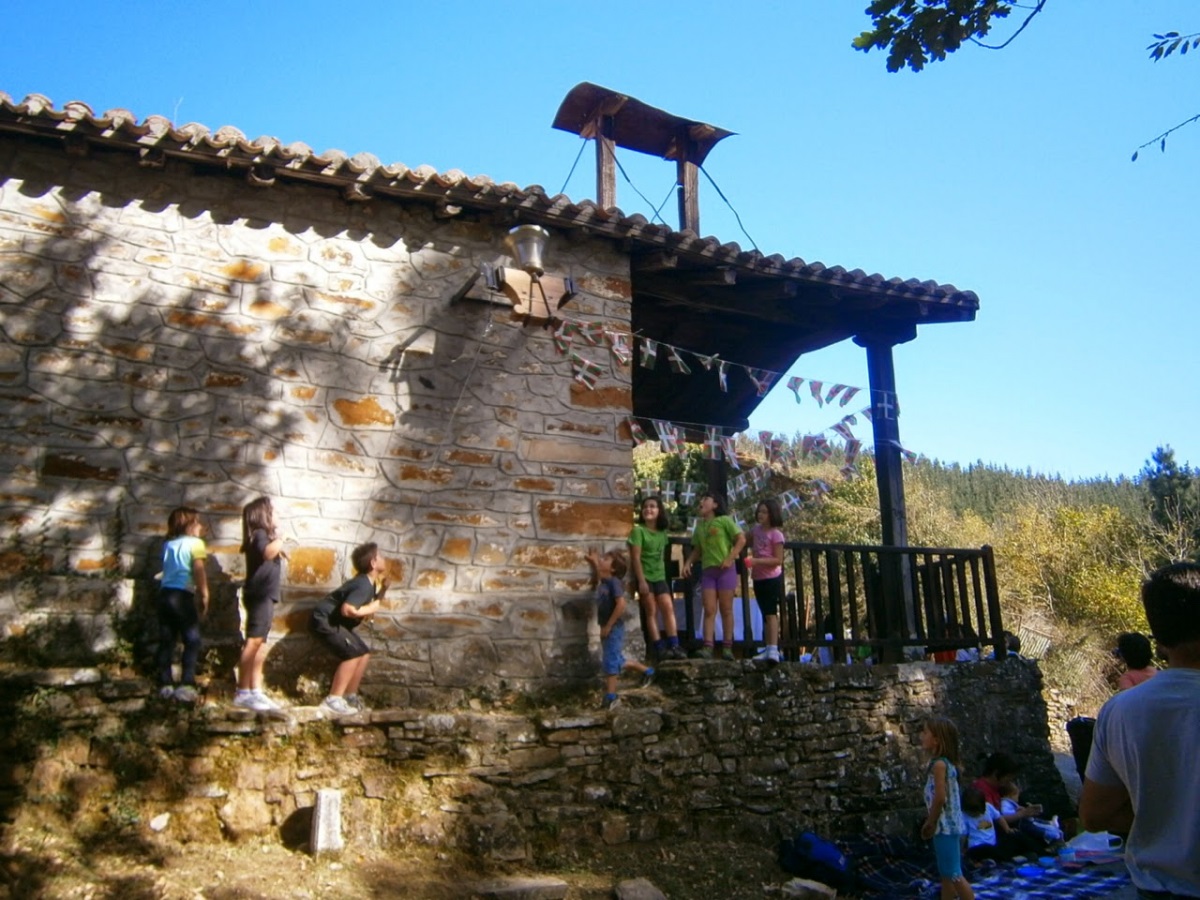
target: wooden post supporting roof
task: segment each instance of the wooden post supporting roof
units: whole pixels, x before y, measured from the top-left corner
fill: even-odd
[[[680,230],[689,230],[699,234],[698,170],[713,147],[732,132],[698,121],[678,117],[628,96],[584,81],[574,87],[563,100],[552,126],[596,141],[597,204],[606,209],[616,205],[615,176],[615,147],[621,147],[671,160],[676,160],[680,219]]]
[[[594,124],[596,148],[596,202],[602,208],[607,210],[616,206],[616,184],[615,180],[616,170],[616,145],[613,138],[614,130],[613,116],[601,113]]]
[[[693,159],[695,152],[695,144],[689,133],[689,129],[681,129],[678,137],[677,178],[677,189],[680,226],[680,231],[690,231],[699,235],[699,198],[698,165]]]
[[[877,484],[880,504],[882,541],[883,546],[903,547],[908,545],[905,497],[901,464],[901,445],[899,437],[897,396],[892,347],[916,338],[916,326],[908,326],[898,331],[877,334],[865,333],[854,337],[855,344],[866,348],[871,405]],[[907,557],[889,555],[880,559],[887,630],[891,637],[916,638],[915,614],[913,608],[912,575]],[[900,662],[899,643],[884,649],[884,662]]]

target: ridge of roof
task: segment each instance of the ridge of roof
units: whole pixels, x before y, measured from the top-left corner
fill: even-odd
[[[201,123],[174,124],[162,115],[151,115],[140,121],[129,109],[112,108],[97,116],[87,103],[73,99],[57,109],[46,95],[29,94],[19,103],[0,90],[0,131],[85,139],[140,152],[142,164],[153,166],[167,156],[214,160],[231,167],[243,166],[252,185],[271,186],[276,176],[343,187],[348,200],[365,200],[374,195],[432,199],[484,209],[511,209],[528,218],[623,239],[712,264],[728,265],[760,275],[838,285],[878,295],[907,298],[975,310],[980,306],[976,293],[931,280],[904,279],[774,254],[768,256],[757,249],[745,250],[737,243],[653,223],[640,213],[626,215],[619,207],[603,208],[591,200],[572,201],[566,194],[549,195],[540,184],[521,187],[511,182],[498,182],[485,175],[469,176],[456,168],[442,172],[427,164],[412,168],[402,163],[383,164],[376,155],[329,149],[319,153],[303,142],[286,144],[271,135],[248,139],[240,129],[227,125],[213,131]]]

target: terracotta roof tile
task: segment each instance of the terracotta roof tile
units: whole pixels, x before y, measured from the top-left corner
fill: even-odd
[[[940,302],[970,310],[978,309],[978,296],[948,284],[883,276],[775,254],[768,256],[757,250],[743,250],[740,245],[650,222],[640,212],[628,216],[618,208],[603,209],[591,200],[574,201],[562,194],[550,196],[540,184],[522,188],[510,182],[496,182],[485,175],[469,176],[457,169],[441,172],[425,164],[413,169],[401,163],[384,164],[371,153],[348,154],[335,148],[318,153],[302,141],[285,145],[273,136],[261,136],[250,141],[237,127],[223,126],[214,132],[198,122],[177,127],[163,116],[151,115],[140,123],[131,111],[117,107],[97,117],[86,103],[71,100],[58,111],[46,96],[32,93],[19,102],[0,90],[0,130],[60,137],[73,131],[93,142],[117,145],[132,150],[151,150],[182,157],[211,156],[232,165],[274,167],[277,175],[369,190],[372,197],[436,196],[448,202],[484,208],[520,208],[531,218],[566,228],[583,228],[614,237],[627,237],[645,246],[676,252],[701,260],[734,266],[759,274],[848,284],[857,289],[896,297],[935,298]]]

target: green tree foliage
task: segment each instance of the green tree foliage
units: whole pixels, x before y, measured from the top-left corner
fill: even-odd
[[[998,0],[873,0],[864,11],[871,17],[873,27],[852,40],[853,47],[864,52],[878,49],[887,51],[887,70],[894,73],[906,67],[917,73],[930,61],[942,61],[966,42],[987,49],[1002,49],[1014,40],[1044,8],[1046,0],[1039,0],[1032,4],[1009,3]],[[1200,32],[1184,35],[1176,30],[1154,35],[1147,48],[1150,59],[1155,62],[1169,58],[1178,51],[1178,58],[1200,47]],[[1016,7],[1026,14],[1002,42],[990,44],[982,42],[998,21],[1007,19]],[[1155,145],[1165,152],[1167,139],[1173,132],[1200,120],[1199,112],[1138,146],[1132,155],[1132,161],[1137,161],[1141,149]]]
[[[1140,583],[1144,579],[1142,537],[1138,527],[1118,510],[1107,506],[1082,507],[1032,502],[1021,506],[1002,521],[996,535],[997,574],[1005,607],[1022,612],[1041,612],[1051,620],[1059,618],[1072,625],[1085,623],[1112,632],[1147,628],[1140,602]]]
[[[791,539],[822,543],[878,544],[881,539],[881,522],[873,461],[867,457],[859,460],[858,476],[849,479],[839,474],[836,463],[802,465],[790,470],[791,477],[806,484],[814,478],[829,486],[829,493],[817,494],[808,489],[808,496],[797,514],[785,521],[784,533]]]
[[[1043,667],[1048,683],[1078,699],[1085,711],[1093,713],[1110,693],[1111,648],[1118,632],[1148,630],[1140,602],[1140,585],[1147,572],[1170,559],[1196,557],[1200,544],[1200,472],[1177,460],[1170,447],[1158,447],[1137,478],[1064,481],[1061,477],[978,463],[963,466],[926,460],[903,465],[910,545],[938,547],[994,547],[1004,627],[1049,639]],[[735,502],[732,510],[749,524],[756,504],[764,496],[793,492],[803,500],[800,510],[786,517],[783,529],[789,540],[823,543],[878,544],[882,538],[874,462],[869,452],[860,457],[851,478],[842,473],[845,461],[839,449],[824,461],[800,456],[801,435],[789,442],[788,463],[772,462],[770,483],[759,492]],[[708,466],[697,446],[682,457],[662,455],[656,444],[646,444],[634,450],[636,477],[704,484]],[[743,435],[738,446],[743,471],[763,463],[767,451],[757,440]],[[672,526],[680,534],[696,509],[673,506]],[[829,491],[813,489],[820,481]]]
[[[1171,31],[1164,34],[1155,34],[1152,42],[1146,49],[1151,50],[1150,59],[1156,62],[1172,55],[1177,48],[1182,56],[1188,53],[1189,47],[1194,50],[1200,45],[1200,33],[1181,35],[1177,32]]]
[[[1114,480],[1103,478],[1067,482],[1060,477],[1026,471],[1022,472],[979,462],[965,466],[930,461],[906,470],[906,485],[915,482],[940,490],[950,508],[959,513],[972,512],[989,524],[1022,504],[1033,501],[1072,504],[1081,506],[1106,505],[1115,507],[1133,520],[1143,522],[1146,516],[1144,491],[1138,484],[1124,477]]]
[[[1115,632],[1147,628],[1140,604],[1140,584],[1146,573],[1165,560],[1168,528],[1182,529],[1191,555],[1200,544],[1200,477],[1168,448],[1158,448],[1138,478],[1072,480],[978,463],[966,466],[927,461],[903,466],[910,545],[942,547],[995,547],[1002,607],[1009,622],[1030,619],[1094,632],[1102,645],[1110,642]],[[825,543],[876,544],[881,541],[879,505],[872,455],[860,456],[852,478],[841,473],[845,461],[837,451],[827,460],[797,458],[787,464],[774,462],[769,486],[732,504],[732,510],[748,524],[761,497],[793,492],[803,500],[801,509],[788,517],[783,528],[789,539]],[[698,446],[683,457],[663,454],[649,443],[635,450],[635,469],[639,482],[646,478],[705,483],[706,464]],[[743,438],[738,448],[743,470],[761,464],[766,450],[752,438]],[[673,530],[682,531],[695,509],[673,506]],[[828,492],[813,489],[817,481],[829,487]],[[790,449],[800,447],[798,435]]]
[[[948,54],[958,50],[964,42],[980,43],[980,39],[988,35],[995,20],[1008,18],[1014,5],[994,0],[873,0],[865,11],[872,17],[873,29],[861,33],[852,43],[855,48],[867,52],[875,48],[888,50],[887,67],[891,73],[907,67],[914,71],[921,71],[927,62],[944,60]],[[1040,0],[1017,30],[1018,34],[1041,9],[1045,0]]]
[[[633,448],[633,466],[636,483],[636,496],[639,503],[644,494],[641,488],[642,483],[649,479],[658,482],[669,480],[681,484],[691,482],[699,485],[698,492],[706,491],[708,482],[702,448],[697,445],[688,445],[684,455],[662,453],[657,443],[649,442]],[[664,498],[671,522],[670,529],[674,533],[685,530],[689,519],[697,514],[696,503],[683,504],[672,498]],[[635,508],[634,517],[636,521],[638,510]]]
[[[1200,474],[1185,464],[1181,465],[1176,461],[1173,449],[1169,446],[1159,446],[1141,470],[1139,481],[1148,497],[1149,521],[1147,531],[1150,544],[1151,560],[1154,565],[1196,558],[1200,555]]]

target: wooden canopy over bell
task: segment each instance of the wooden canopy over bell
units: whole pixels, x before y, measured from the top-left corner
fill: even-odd
[[[676,161],[678,170],[680,229],[699,233],[698,183],[697,170],[714,146],[733,132],[705,123],[673,115],[629,96],[585,81],[575,86],[562,101],[552,126],[597,142],[597,204],[606,209],[615,206],[615,146]]]
[[[700,165],[718,142],[734,133],[712,125],[676,116],[624,94],[591,83],[585,82],[574,87],[563,100],[553,123],[553,127],[591,139],[596,137],[596,124],[602,116],[611,117],[613,128],[611,136],[617,146],[671,160],[680,160],[686,142],[691,143],[686,155],[691,162]]]

